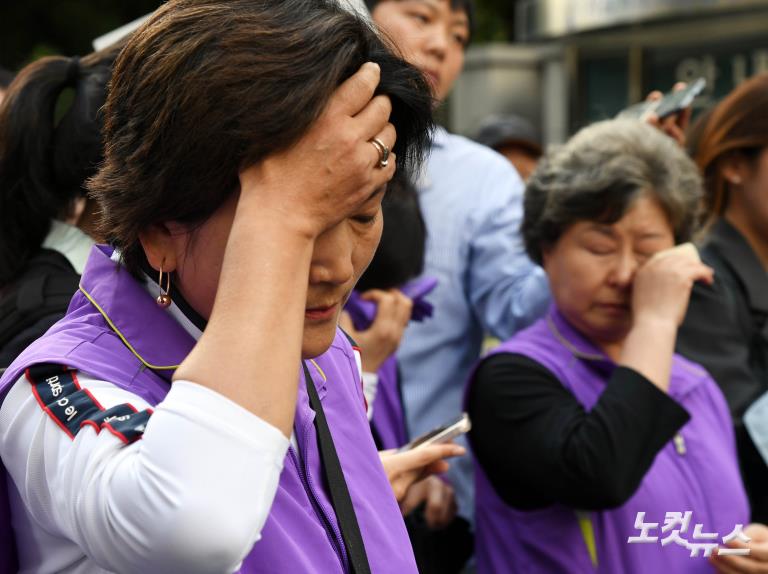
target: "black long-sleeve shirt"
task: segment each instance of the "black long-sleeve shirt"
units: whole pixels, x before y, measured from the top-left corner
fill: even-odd
[[[743,423],[744,412],[768,390],[768,273],[746,239],[724,218],[715,223],[701,249],[702,260],[715,269],[715,280],[713,285],[695,284],[685,319],[678,333],[677,352],[705,367],[721,388],[730,407],[735,429],[741,471],[749,498],[754,522],[768,522],[768,466],[749,435]]]
[[[474,452],[498,495],[508,504],[520,510],[531,510],[559,503],[583,510],[598,510],[621,506],[635,492],[657,454],[690,418],[685,409],[636,371],[625,367],[616,368],[607,383],[605,390],[591,411],[586,411],[573,394],[543,365],[523,355],[504,353],[487,358],[478,369],[469,396],[468,409],[473,425],[469,438]]]

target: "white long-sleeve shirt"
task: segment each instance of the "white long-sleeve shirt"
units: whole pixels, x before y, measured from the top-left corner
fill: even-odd
[[[0,456],[12,479],[8,487],[23,572],[43,573],[148,572],[222,573],[235,571],[259,538],[276,492],[289,441],[277,429],[217,392],[188,381],[175,381],[166,398],[155,407],[140,440],[128,444],[104,428],[99,431],[86,424],[71,438],[38,403],[29,381],[23,376],[10,390],[0,409]],[[150,406],[140,397],[81,372],[76,374],[81,388],[88,389],[104,410],[127,402],[140,412]],[[174,305],[173,315],[181,314]]]

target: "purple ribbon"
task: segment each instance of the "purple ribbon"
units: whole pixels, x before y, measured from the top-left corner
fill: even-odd
[[[398,289],[413,301],[411,320],[419,322],[433,315],[434,306],[424,298],[437,287],[438,279],[431,277],[421,277],[408,282]],[[360,331],[368,329],[375,318],[377,313],[377,304],[372,301],[363,300],[358,290],[353,290],[344,309],[350,314],[355,330]]]

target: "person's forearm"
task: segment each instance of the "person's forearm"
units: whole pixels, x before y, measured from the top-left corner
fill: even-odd
[[[677,332],[677,328],[672,320],[660,320],[637,318],[624,343],[618,363],[622,365],[636,370],[664,392],[668,391],[673,356]]]
[[[636,490],[658,453],[688,419],[686,411],[672,399],[634,370],[619,367],[613,370],[598,401],[587,411],[574,395],[545,367],[522,355],[499,354],[481,363],[471,389],[468,410],[473,422],[470,437],[475,454],[500,497],[511,506],[526,511],[557,503],[584,509],[602,509],[622,505]],[[499,440],[507,446],[498,449]]]
[[[271,509],[289,442],[281,432],[221,395],[198,385],[178,380],[149,417],[130,422],[123,414],[111,429],[102,423],[105,409],[116,413],[134,411],[145,414],[151,405],[135,394],[77,371],[77,386],[64,384],[59,398],[73,398],[84,389],[100,408],[89,412],[88,423],[64,432],[67,427],[54,424],[56,416],[41,403],[29,379],[22,376],[9,392],[0,409],[0,419],[6,422],[0,447],[2,460],[19,491],[26,509],[48,532],[63,533],[78,547],[87,560],[111,572],[180,572],[189,573],[232,572],[258,539]],[[51,569],[58,572],[65,563],[52,555]]]
[[[290,223],[290,213],[278,218],[274,212],[265,213],[259,203],[258,193],[251,193],[239,200],[223,263],[214,306],[207,328],[197,345],[176,372],[175,378],[190,380],[219,392],[276,427],[287,436],[291,434],[297,391],[309,270],[314,241],[310,234]]]

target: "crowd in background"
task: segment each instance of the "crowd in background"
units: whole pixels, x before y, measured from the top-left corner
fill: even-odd
[[[563,145],[545,147],[533,124],[518,116],[489,116],[472,141],[432,124],[432,111],[446,99],[462,69],[474,24],[473,0],[366,0],[367,14],[354,15],[331,0],[171,0],[114,46],[80,57],[48,56],[0,79],[0,485],[0,572],[186,571],[195,572],[768,573],[768,113],[768,74],[755,75],[691,122],[690,108],[665,118],[606,120],[583,128]],[[409,442],[467,411],[473,429],[453,442],[408,449]]]

